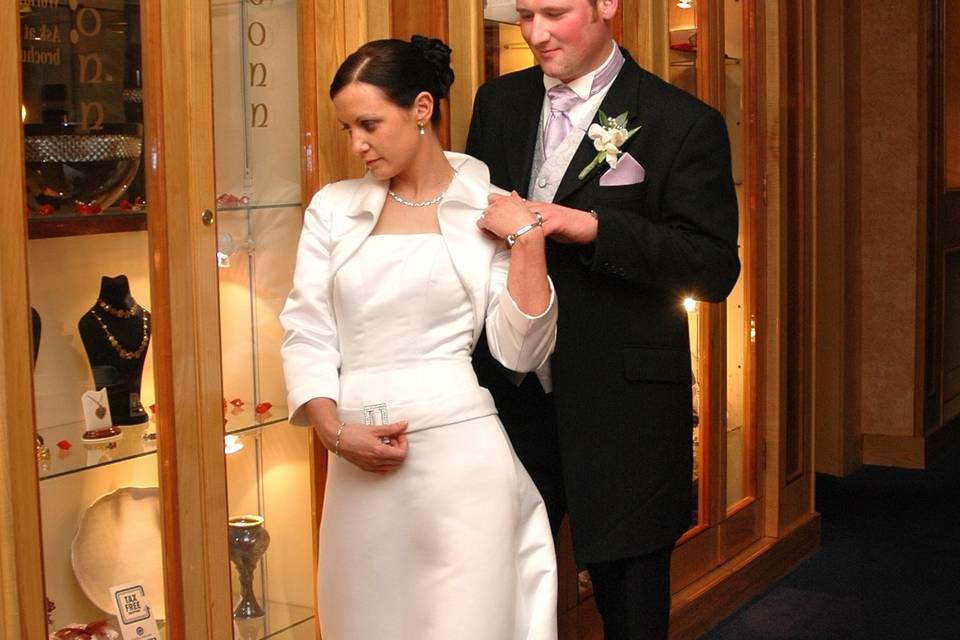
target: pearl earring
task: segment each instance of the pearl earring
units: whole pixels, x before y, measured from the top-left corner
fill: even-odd
[[[424,126],[422,122],[418,122],[417,124],[419,129],[419,135],[423,136],[424,134],[425,136],[425,131]]]

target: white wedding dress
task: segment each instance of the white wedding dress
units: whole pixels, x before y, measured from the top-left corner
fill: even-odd
[[[345,422],[364,422],[364,407],[384,405],[387,421],[408,420],[409,454],[399,470],[383,475],[366,472],[330,454],[320,538],[318,582],[321,626],[324,640],[556,640],[556,568],[552,538],[542,500],[512,449],[500,423],[490,394],[478,384],[470,362],[474,323],[471,305],[440,233],[404,235],[371,235],[335,274],[332,291],[341,360],[338,413]]]

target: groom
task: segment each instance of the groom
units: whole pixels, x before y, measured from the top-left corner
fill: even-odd
[[[589,569],[607,640],[666,638],[670,603],[669,571],[672,546],[690,524],[692,465],[692,412],[690,347],[684,297],[717,303],[725,298],[738,278],[737,209],[726,128],[720,113],[640,68],[612,39],[610,23],[618,9],[618,0],[517,0],[521,31],[539,66],[488,81],[477,93],[466,151],[489,164],[493,184],[519,192],[542,217],[548,238],[548,267],[559,298],[558,342],[549,367],[514,383],[494,363],[481,339],[474,358],[481,383],[492,391],[510,438],[545,499],[554,531],[568,512],[578,564]],[[626,113],[625,130],[639,129],[628,139],[612,137],[611,161],[591,165],[597,151],[586,132],[600,111],[612,117]]]

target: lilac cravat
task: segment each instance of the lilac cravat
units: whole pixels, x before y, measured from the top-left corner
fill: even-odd
[[[573,125],[567,112],[580,101],[579,97],[568,85],[561,84],[553,87],[546,92],[550,102],[550,117],[544,128],[544,140],[543,144],[544,156],[548,157],[557,146],[565,139],[572,129]]]
[[[544,157],[548,157],[552,152],[569,134],[574,126],[567,113],[582,100],[568,85],[560,84],[550,88],[547,92],[547,96],[550,102],[550,116],[544,127],[543,140]],[[612,82],[621,68],[625,60],[618,47],[611,61],[594,75],[591,87],[590,96],[594,95]]]

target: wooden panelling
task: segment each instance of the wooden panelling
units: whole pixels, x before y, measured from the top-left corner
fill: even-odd
[[[203,226],[200,213],[205,209],[215,212],[210,21],[209,7],[203,4],[150,0],[143,3],[144,49],[155,55],[144,56],[146,155],[156,162],[146,181],[152,213],[149,218],[154,324],[153,345],[156,368],[158,455],[163,522],[167,617],[166,632],[169,637],[217,640],[232,637],[230,579],[226,531],[227,510],[219,340],[218,283],[215,259],[216,225]]]
[[[759,315],[762,284],[764,280],[762,253],[763,221],[765,213],[765,204],[762,197],[763,188],[760,120],[761,112],[760,92],[761,42],[758,27],[758,0],[744,0],[742,12],[743,28],[742,91],[743,152],[743,201],[740,205],[741,235],[749,244],[742,253],[741,277],[745,291],[747,326],[743,328],[745,349],[743,378],[746,389],[744,396],[745,435],[744,440],[745,461],[744,472],[747,494],[763,499],[760,464],[759,369],[755,324]]]
[[[861,272],[857,290],[850,293],[863,302],[859,321],[862,328],[860,385],[863,434],[910,436],[922,433],[916,414],[922,387],[918,385],[918,325],[922,324],[922,257],[926,249],[921,211],[927,211],[924,182],[927,139],[925,127],[927,105],[923,99],[926,74],[917,74],[926,64],[927,33],[924,2],[904,2],[900,0],[874,0],[859,4],[860,62],[858,71],[860,79],[859,119],[862,151],[859,161],[861,218],[859,235]],[[890,166],[910,167],[904,179],[890,179]],[[899,114],[896,126],[890,127],[890,114]]]
[[[863,411],[860,384],[862,366],[861,347],[863,332],[861,321],[864,309],[859,290],[859,282],[862,278],[861,244],[857,241],[861,233],[861,175],[860,168],[863,131],[860,120],[861,68],[860,2],[856,0],[844,0],[842,37],[845,44],[843,76],[843,129],[846,147],[844,151],[842,176],[845,186],[842,203],[844,214],[843,224],[845,259],[844,301],[842,319],[844,327],[842,392],[845,400],[842,409],[844,453],[842,459],[843,471],[851,471],[862,463],[862,446],[861,427]]]
[[[474,95],[484,80],[484,36],[482,6],[480,2],[451,2],[449,9],[449,42],[452,49],[452,62],[455,78],[450,97],[450,148],[455,151],[463,151],[471,117]]]
[[[724,103],[724,63],[722,14],[721,2],[697,2],[694,6],[696,12],[697,38],[696,50],[697,96],[706,103],[721,110]],[[673,9],[673,3],[669,4]]]
[[[847,260],[844,227],[847,212],[843,204],[848,182],[844,179],[846,134],[854,125],[845,122],[843,72],[846,67],[843,2],[817,3],[817,76],[814,144],[818,158],[824,159],[814,166],[816,189],[813,208],[816,223],[814,233],[814,260],[817,266],[814,283],[813,367],[811,385],[813,396],[812,418],[814,422],[816,471],[844,476],[848,471],[846,460],[848,456],[844,407],[848,400],[844,392],[845,371],[843,361],[846,323],[837,311],[847,307],[846,278]]]
[[[717,564],[717,529],[710,527],[703,527],[700,531],[684,540],[674,549],[671,560],[671,589],[677,591],[696,581],[715,568]]]
[[[806,44],[803,18],[807,2],[803,0],[785,3],[784,30],[786,53],[785,81],[787,94],[784,132],[787,154],[784,158],[786,171],[787,250],[786,277],[787,371],[786,428],[781,455],[784,461],[783,480],[785,484],[793,481],[803,473],[803,462],[807,445],[804,435],[808,415],[806,409],[808,378],[806,351],[808,337],[807,300],[809,266],[807,256],[809,222],[806,193],[808,177],[805,172],[807,149],[805,133],[807,129],[806,115],[807,71],[805,54]]]
[[[960,189],[960,7],[958,3],[947,0],[943,2],[944,37],[943,42],[943,76],[944,90],[943,94],[944,106],[943,112],[944,122],[944,181],[946,189],[951,190]]]
[[[409,40],[412,35],[417,34],[440,39],[448,43],[450,37],[448,12],[449,0],[393,0],[391,16],[391,37]],[[451,148],[450,111],[451,105],[441,101],[441,120],[438,134],[442,145],[447,149]]]
[[[863,434],[863,460],[864,464],[920,469],[925,467],[925,440],[923,436],[894,436],[878,434]]]
[[[7,2],[0,6],[0,87],[5,88],[0,97],[0,139],[4,140],[5,151],[0,156],[0,215],[3,231],[0,235],[0,347],[0,640],[42,640],[46,638],[43,574],[37,465],[35,459],[30,318],[27,285],[23,144],[20,110],[20,43],[18,3]]]
[[[810,554],[819,546],[820,532],[820,519],[818,515],[810,514],[778,539],[764,538],[702,579],[676,594],[673,599],[670,634],[671,640],[693,640],[701,635],[769,585]]]
[[[760,520],[762,513],[760,502],[753,498],[747,498],[731,510],[724,521],[720,526],[719,542],[721,551],[719,561],[723,562],[738,554],[757,540],[761,525]]]

